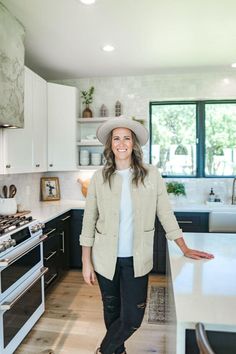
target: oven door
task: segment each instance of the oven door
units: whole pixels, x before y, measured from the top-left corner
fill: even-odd
[[[25,280],[29,276],[34,273],[36,269],[43,266],[43,253],[42,242],[46,237],[44,235],[25,243],[25,245],[20,247],[20,246],[10,252],[8,258],[0,259],[0,302],[5,298]]]
[[[0,354],[12,354],[43,313],[45,308],[44,297],[44,275],[48,269],[44,267],[40,268],[6,298],[0,303]]]

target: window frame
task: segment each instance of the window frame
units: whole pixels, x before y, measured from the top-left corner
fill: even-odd
[[[206,150],[205,141],[206,134],[205,129],[205,106],[208,104],[223,104],[232,103],[236,104],[236,99],[225,99],[215,100],[212,99],[208,100],[193,100],[159,101],[151,101],[149,104],[149,116],[150,128],[149,151],[149,162],[151,165],[152,155],[152,110],[153,106],[162,105],[179,105],[196,104],[196,173],[194,176],[178,175],[161,175],[165,178],[234,178],[234,175],[226,175],[222,176],[216,175],[206,175],[205,172],[205,148]]]

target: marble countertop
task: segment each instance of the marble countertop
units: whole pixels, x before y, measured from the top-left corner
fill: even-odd
[[[39,202],[35,205],[30,208],[32,216],[39,221],[46,222],[72,209],[84,209],[85,205],[85,200],[59,200],[61,201]],[[209,212],[213,211],[232,212],[232,211],[236,213],[236,205],[231,206],[231,205],[214,206],[202,204],[187,204],[183,205],[173,205],[172,207],[175,212]]]
[[[194,328],[194,324],[198,322],[202,322],[210,329],[236,332],[236,234],[202,233],[184,233],[184,237],[189,247],[200,250],[207,251],[214,254],[215,258],[211,260],[192,260],[183,256],[180,250],[174,242],[168,241],[168,247],[170,262],[171,278],[176,314],[176,322],[187,328]]]
[[[36,205],[35,205],[30,208],[33,218],[45,223],[55,218],[72,209],[84,209],[85,203],[85,201],[67,200],[59,200],[61,201],[40,202]]]

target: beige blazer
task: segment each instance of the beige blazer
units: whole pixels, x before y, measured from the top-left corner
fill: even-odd
[[[95,271],[107,278],[112,279],[114,275],[117,257],[119,226],[119,212],[122,182],[122,177],[115,173],[112,177],[111,190],[108,182],[103,183],[102,169],[98,169],[94,174],[89,185],[83,220],[82,232],[80,236],[80,245],[92,247],[92,258]],[[133,183],[131,187],[131,194],[133,210],[134,229],[133,240],[133,252],[134,270],[135,278],[149,273],[153,266],[153,251],[154,229],[156,213],[166,233],[166,237],[171,240],[182,237],[182,230],[180,229],[172,210],[168,197],[165,184],[157,168],[151,165],[145,165],[148,170],[148,174],[145,179],[145,187],[142,183],[137,187]]]

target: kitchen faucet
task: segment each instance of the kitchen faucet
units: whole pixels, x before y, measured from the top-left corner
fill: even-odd
[[[232,205],[236,204],[236,189],[235,191],[236,187],[235,189],[236,185],[236,179],[235,177],[233,181],[232,194]]]

